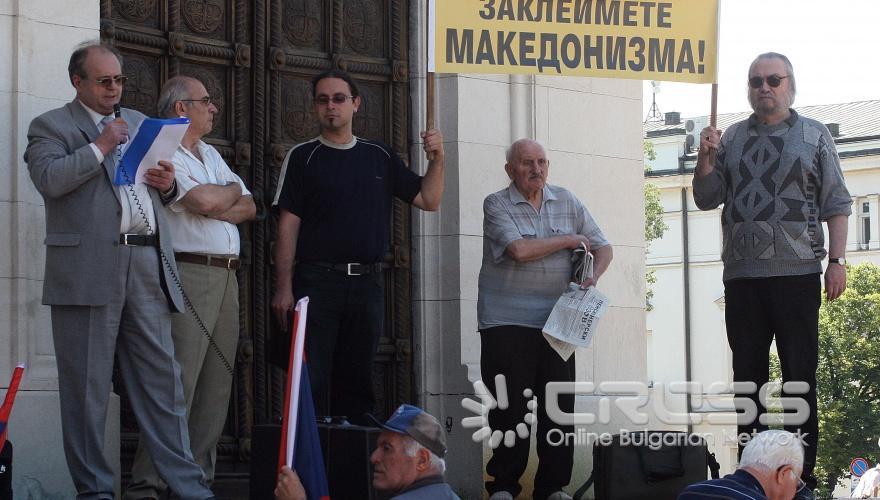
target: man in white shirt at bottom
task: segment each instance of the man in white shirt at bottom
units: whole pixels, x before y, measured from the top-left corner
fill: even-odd
[[[182,286],[211,337],[209,338],[189,311],[173,316],[172,331],[176,359],[180,366],[186,404],[192,454],[197,463],[203,468],[208,484],[213,481],[217,443],[224,427],[230,397],[239,331],[238,285],[235,271],[240,267],[240,240],[236,224],[255,218],[255,205],[251,195],[240,178],[229,168],[217,150],[200,140],[213,129],[213,118],[218,110],[202,83],[192,77],[179,76],[170,79],[163,87],[158,104],[159,115],[166,117],[189,117],[191,123],[173,159],[179,192],[177,199],[166,207]],[[132,481],[124,496],[128,500],[160,497],[165,487],[159,480],[146,449],[139,445],[132,468]]]

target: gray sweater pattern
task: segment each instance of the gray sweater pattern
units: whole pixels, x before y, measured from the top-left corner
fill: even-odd
[[[822,272],[821,261],[826,255],[822,222],[833,216],[850,214],[852,200],[845,186],[838,155],[828,129],[818,121],[801,117],[792,109],[791,116],[781,123],[769,126],[759,123],[755,115],[728,128],[722,137],[713,173],[693,179],[693,192],[696,205],[703,210],[711,210],[723,204],[722,217],[724,280],[808,274]]]

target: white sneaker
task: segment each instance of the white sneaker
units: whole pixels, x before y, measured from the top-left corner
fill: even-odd
[[[514,500],[512,494],[506,491],[499,491],[492,494],[489,498],[489,500]]]
[[[573,498],[569,495],[563,491],[559,491],[555,492],[548,497],[547,500],[573,500]]]

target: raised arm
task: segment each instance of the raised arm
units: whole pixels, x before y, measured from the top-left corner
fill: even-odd
[[[61,133],[56,128],[57,124],[52,122],[52,117],[44,115],[37,118],[31,123],[28,133],[28,145],[24,155],[32,181],[39,192],[47,198],[58,198],[73,191],[96,175],[103,174],[104,168],[92,145],[87,143],[71,152],[67,151],[70,145],[65,142]],[[108,124],[95,142],[102,144],[117,141],[121,143],[128,132],[128,127],[121,118]]]
[[[435,128],[421,133],[424,144],[425,153],[433,153],[433,158],[429,161],[427,170],[422,182],[420,191],[413,200],[412,204],[423,210],[432,211],[439,209],[444,188],[444,167],[445,155],[443,147],[443,138],[441,132]]]
[[[714,165],[718,149],[720,145],[720,141],[721,135],[719,130],[710,126],[703,129],[700,134],[700,142],[696,167],[695,170],[695,176],[699,177],[703,177],[714,171]]]
[[[721,131],[711,126],[703,129],[700,134],[700,144],[694,176],[692,183],[694,202],[702,210],[712,210],[724,202],[725,192],[724,180],[716,167],[716,159],[723,149],[721,141]]]

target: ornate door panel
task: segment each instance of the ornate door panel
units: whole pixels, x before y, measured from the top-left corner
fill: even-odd
[[[247,470],[252,424],[277,421],[283,402],[284,373],[268,363],[269,343],[274,334],[270,306],[272,292],[271,251],[276,220],[269,209],[285,153],[295,144],[319,134],[312,112],[310,78],[324,69],[339,68],[349,71],[358,82],[364,103],[355,120],[355,135],[386,141],[408,162],[408,3],[402,0],[101,0],[101,37],[115,44],[125,56],[123,72],[129,77],[122,104],[155,117],[157,96],[164,81],[175,75],[192,75],[203,82],[219,109],[206,142],[214,146],[253,192],[258,208],[258,220],[240,226],[243,267],[239,270],[241,339],[237,356],[233,396],[218,454],[218,479]],[[396,202],[392,217],[391,250],[385,259],[394,266],[387,276],[386,334],[381,338],[376,367],[377,412],[386,416],[398,403],[412,400],[410,231],[409,206]],[[136,424],[123,392],[123,459],[127,464],[137,444]]]

